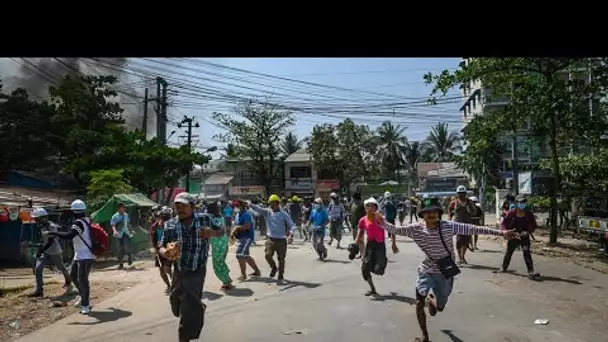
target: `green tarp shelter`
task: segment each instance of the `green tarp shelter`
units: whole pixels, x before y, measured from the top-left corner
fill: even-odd
[[[102,208],[90,215],[91,220],[96,223],[102,223],[110,221],[111,217],[116,213],[117,204],[122,202],[128,207],[153,207],[158,205],[157,203],[151,200],[144,195],[140,193],[134,193],[130,194],[115,194]]]

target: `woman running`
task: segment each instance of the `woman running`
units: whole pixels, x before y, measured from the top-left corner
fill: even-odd
[[[211,237],[210,241],[212,249],[212,262],[215,275],[223,284],[220,290],[229,290],[233,288],[232,281],[229,275],[230,269],[226,263],[226,259],[229,248],[229,241],[228,234],[224,234],[222,237]],[[207,208],[207,212],[217,224],[225,230],[226,226],[218,205],[217,202],[210,202]]]

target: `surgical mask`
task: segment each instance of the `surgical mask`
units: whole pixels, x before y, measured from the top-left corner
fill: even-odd
[[[240,209],[239,208],[235,208],[234,211],[235,213],[239,213],[240,211]]]
[[[320,204],[315,203],[314,205],[313,203],[313,208],[316,209],[320,208]]]
[[[526,203],[525,203],[520,202],[516,204],[516,208],[519,209],[525,209],[526,207]]]

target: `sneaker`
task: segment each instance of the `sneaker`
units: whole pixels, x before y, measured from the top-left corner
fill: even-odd
[[[120,270],[124,269],[124,265],[123,264],[119,264],[118,266],[118,270]]]
[[[90,305],[88,306],[82,306],[80,310],[81,315],[82,314],[86,314],[85,315],[90,313],[91,312],[91,308]]]
[[[75,307],[80,307],[81,305],[81,297],[77,297],[76,300],[76,302],[74,304]]]
[[[270,278],[274,278],[277,272],[277,269],[272,269],[269,275]]]
[[[128,260],[128,264],[130,267],[133,263],[133,260],[130,256]]]

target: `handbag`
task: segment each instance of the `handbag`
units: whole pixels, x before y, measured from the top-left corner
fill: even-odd
[[[438,265],[439,269],[442,274],[446,279],[450,279],[457,275],[461,273],[461,272],[454,260],[443,238],[441,226],[441,222],[439,222],[439,235],[444,248],[448,253],[448,255],[436,261],[437,266]]]

